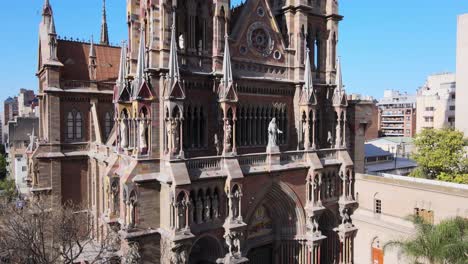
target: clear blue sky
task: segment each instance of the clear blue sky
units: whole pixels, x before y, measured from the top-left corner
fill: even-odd
[[[411,93],[424,83],[427,74],[455,70],[456,26],[456,15],[468,12],[468,0],[399,0],[387,1],[365,0],[340,0],[340,13],[345,16],[340,26],[339,49],[343,65],[343,78],[349,92],[371,95],[378,98],[382,96],[384,89],[397,89]],[[16,94],[21,87],[37,90],[37,81],[35,74],[37,66],[38,34],[38,27],[41,17],[42,0],[29,1],[4,1],[2,8],[9,11],[1,13],[3,24],[0,28],[2,39],[0,46],[0,101]],[[91,35],[99,36],[101,16],[101,0],[81,0],[77,1],[61,0],[50,0],[54,11],[58,35],[82,39],[89,39]],[[125,0],[107,0],[109,29],[111,42],[117,43],[126,38]],[[236,3],[240,0],[232,0]]]

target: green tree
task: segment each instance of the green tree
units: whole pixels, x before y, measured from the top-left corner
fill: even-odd
[[[413,259],[414,263],[443,264],[468,264],[468,219],[458,217],[451,219],[445,220],[436,225],[431,224],[424,221],[420,218],[413,218],[416,229],[416,233],[412,238],[405,240],[395,240],[387,242],[384,246],[384,250],[391,248],[400,248],[409,258]]]
[[[417,153],[412,156],[417,162],[420,167],[412,173],[412,176],[429,178],[462,183],[468,183],[468,160],[465,156],[463,133],[455,130],[449,129],[433,130],[435,129],[426,129],[416,136],[415,141],[415,145],[417,148]]]
[[[7,164],[6,159],[4,155],[0,155],[0,180],[5,179],[7,176]]]
[[[10,201],[15,197],[16,193],[16,188],[14,180],[8,179],[3,179],[5,180],[0,180],[0,191],[4,191],[3,192],[1,195],[5,196],[8,201]]]

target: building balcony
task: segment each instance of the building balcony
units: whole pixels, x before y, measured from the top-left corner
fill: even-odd
[[[302,168],[307,168],[318,162],[325,166],[338,165],[342,163],[339,153],[347,149],[321,149],[319,150],[289,151],[274,153],[259,153],[238,155],[216,156],[168,160],[170,166],[179,169],[183,168],[181,165],[186,168],[190,180],[197,180],[221,177],[225,177],[229,174],[236,173],[240,171],[245,174],[260,173],[264,172],[279,171],[287,169]]]
[[[404,128],[404,126],[402,125],[400,126],[382,126],[381,129],[382,129],[386,130],[384,129],[399,130],[403,130]]]
[[[401,113],[397,113],[387,114],[384,113],[380,116],[385,117],[391,117],[400,116],[404,116],[404,114],[402,111]]]
[[[404,120],[402,119],[400,120],[382,120],[382,123],[404,123]]]

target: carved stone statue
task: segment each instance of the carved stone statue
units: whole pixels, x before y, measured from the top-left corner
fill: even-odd
[[[122,148],[127,148],[128,146],[128,132],[127,121],[125,118],[121,120],[120,125],[120,144]]]
[[[114,180],[111,185],[111,189],[112,201],[112,213],[115,214],[119,211],[119,186],[118,182]]]
[[[214,136],[214,143],[216,150],[217,155],[220,155],[221,153],[221,143],[218,138],[218,136],[216,133]]]
[[[179,146],[179,133],[178,122],[175,120],[171,118],[172,119],[167,120],[167,128],[166,126],[167,132],[167,136],[168,140],[167,144],[169,153],[177,153]]]
[[[276,118],[273,118],[269,124],[268,129],[268,143],[267,150],[271,150],[273,148],[277,147],[277,140],[278,134],[282,134],[283,133],[282,131],[278,129],[278,127],[276,123]]]
[[[131,197],[130,199],[129,206],[130,208],[129,213],[130,211],[129,220],[129,226],[131,227],[135,227],[136,221],[136,202],[135,197]]]
[[[309,135],[310,127],[306,121],[303,121],[303,136],[304,148],[306,149],[308,148],[310,143],[309,140]]]
[[[209,221],[211,218],[211,199],[209,195],[208,194],[205,196],[204,215],[205,221]]]
[[[182,34],[180,34],[178,40],[179,49],[182,50],[186,49],[185,48],[185,44],[184,35]]]
[[[185,226],[185,207],[183,202],[181,201],[177,202],[176,204],[178,219],[178,224],[177,229],[179,230],[184,228]]]
[[[241,234],[237,232],[234,231],[233,233],[232,231],[227,234],[224,235],[225,240],[228,247],[229,256],[234,257],[239,257],[240,255],[241,244],[240,237]]]
[[[331,131],[328,131],[327,142],[329,145],[331,149],[333,146],[333,139]]]
[[[240,213],[239,212],[239,207],[240,199],[241,195],[239,190],[238,189],[233,193],[232,200],[233,198],[232,205],[233,218],[236,219],[238,218]]]
[[[196,221],[199,225],[200,224],[203,222],[203,203],[200,197],[201,196],[199,196],[196,201],[195,208],[196,206]]]
[[[218,198],[217,194],[214,194],[212,201],[212,205],[213,219],[217,219],[219,216],[219,207]]]
[[[224,140],[224,151],[226,152],[230,152],[232,148],[232,142],[231,144],[232,138],[232,127],[229,121],[230,120],[225,120],[224,127],[224,133],[225,131]]]
[[[148,147],[147,140],[147,131],[148,125],[146,120],[144,119],[146,118],[141,118],[140,122],[139,123],[139,141],[140,152],[142,152],[146,151]]]

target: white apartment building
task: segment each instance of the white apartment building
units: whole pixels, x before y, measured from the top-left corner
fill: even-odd
[[[384,97],[379,101],[377,105],[379,108],[379,130],[380,136],[395,137],[412,137],[414,136],[416,113],[415,115],[416,99],[414,95],[410,95],[394,90],[384,90]]]
[[[455,125],[455,116],[456,104],[455,106],[456,76],[452,73],[442,73],[428,76],[426,83],[419,89],[416,98],[416,132],[419,133],[426,128],[432,128],[436,129],[447,128],[453,128]]]
[[[457,96],[456,101],[455,124],[455,128],[465,133],[465,137],[468,137],[468,105],[466,101],[468,97],[468,14],[465,14],[458,16],[458,21],[457,28],[458,28],[457,37],[456,70]]]

